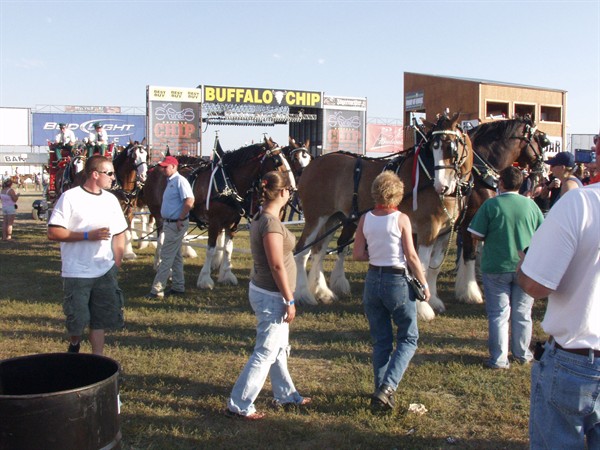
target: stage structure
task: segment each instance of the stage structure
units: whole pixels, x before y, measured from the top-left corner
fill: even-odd
[[[361,154],[365,154],[366,112],[366,98],[335,97],[326,95],[321,92],[284,89],[235,87],[201,85],[203,94],[202,121],[207,125],[254,126],[271,126],[288,124],[289,128],[288,134],[298,142],[310,141],[309,151],[315,156],[328,152],[342,150]]]

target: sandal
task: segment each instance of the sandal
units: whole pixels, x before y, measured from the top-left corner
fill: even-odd
[[[241,419],[249,421],[254,421],[263,419],[266,415],[265,413],[255,412],[251,414],[247,415],[243,415],[232,411],[227,408],[224,411],[225,416],[229,418]]]

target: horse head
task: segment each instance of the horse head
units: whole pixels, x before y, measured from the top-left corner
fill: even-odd
[[[520,167],[525,167],[529,169],[530,173],[534,175],[534,183],[542,183],[545,168],[544,161],[544,148],[551,144],[545,133],[537,129],[535,123],[530,119],[520,119],[522,122],[522,137],[517,136],[521,143],[520,151],[516,161]]]
[[[143,183],[146,179],[148,168],[148,160],[149,156],[148,152],[146,148],[143,144],[144,143],[135,145],[129,150],[131,154],[130,158],[132,159],[136,172],[138,181]]]
[[[289,145],[283,148],[282,151],[290,164],[292,169],[292,172],[296,178],[300,177],[303,171],[313,159],[308,150],[311,141],[306,140],[304,144],[298,144],[291,136],[289,139]]]
[[[473,155],[471,142],[467,133],[464,133],[459,124],[459,120],[460,112],[457,112],[451,119],[445,114],[440,117],[431,134],[430,148],[433,154],[434,164],[434,188],[439,195],[451,195],[462,185],[468,181],[473,163]]]
[[[279,171],[287,174],[291,186],[295,189],[296,187],[296,182],[295,177],[289,162],[284,153],[283,149],[278,146],[279,145],[270,139],[265,138],[265,145],[268,147],[261,162],[260,177],[271,171]]]

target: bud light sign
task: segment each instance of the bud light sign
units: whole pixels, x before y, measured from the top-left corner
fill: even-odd
[[[54,142],[56,136],[59,132],[59,124],[64,123],[68,129],[73,131],[77,140],[82,140],[88,137],[89,133],[94,131],[94,123],[100,123],[108,135],[110,143],[115,143],[118,145],[126,145],[131,141],[142,141],[146,135],[145,131],[146,117],[143,115],[113,115],[45,113],[32,113],[33,146],[46,146],[48,141]]]

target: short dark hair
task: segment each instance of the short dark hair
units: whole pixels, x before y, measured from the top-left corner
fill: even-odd
[[[95,155],[87,159],[84,170],[86,177],[90,176],[93,171],[98,171],[101,165],[106,162],[112,162],[107,158],[100,155]]]
[[[509,166],[501,171],[499,173],[504,189],[508,191],[514,191],[519,190],[523,182],[523,177],[522,170],[517,167]]]

